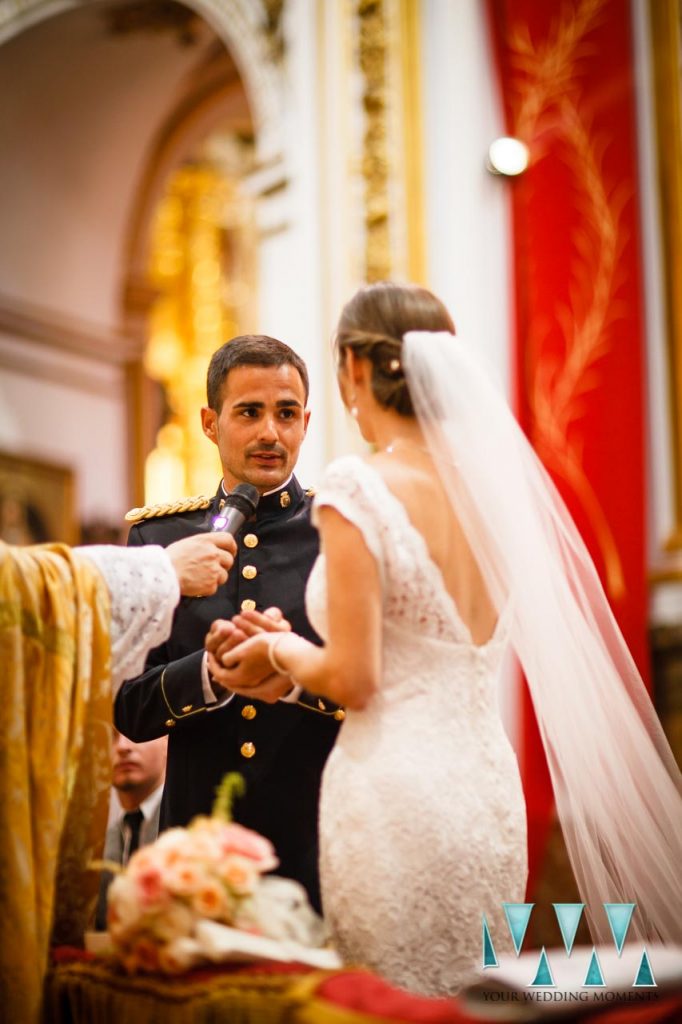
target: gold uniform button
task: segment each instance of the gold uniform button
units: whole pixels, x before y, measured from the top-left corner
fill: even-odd
[[[291,503],[291,498],[288,491],[283,491],[280,496],[280,506],[283,508],[288,508]]]
[[[244,536],[243,541],[246,547],[250,548],[254,548],[259,544],[259,539],[255,534],[249,533]]]
[[[165,726],[169,728],[175,726],[175,722],[173,719],[169,719],[165,721]]]
[[[256,751],[255,745],[250,741],[242,744],[240,750],[242,756],[248,759],[254,756]]]
[[[255,600],[247,598],[242,601],[240,606],[242,611],[251,611],[256,609],[256,604]]]
[[[250,720],[254,719],[258,713],[256,709],[253,705],[249,704],[242,708],[241,714],[245,719]]]
[[[334,719],[338,721],[343,721],[346,716],[345,710],[338,708],[334,713]]]
[[[189,705],[185,705],[182,709],[182,712],[186,714],[192,711],[193,705],[191,704],[187,704]]]
[[[250,580],[254,579],[257,575],[258,570],[255,566],[251,565],[246,565],[242,570],[242,575],[245,579]]]

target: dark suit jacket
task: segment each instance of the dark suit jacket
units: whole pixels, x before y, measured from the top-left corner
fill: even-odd
[[[277,604],[299,634],[319,643],[304,611],[304,586],[318,551],[318,536],[310,521],[310,499],[294,477],[279,491],[261,499],[255,518],[246,523],[238,537],[238,554],[226,584],[211,598],[183,598],[177,610],[170,640],[150,653],[145,673],[121,686],[115,704],[116,729],[137,743],[169,734],[166,782],[161,813],[161,828],[186,824],[194,815],[211,811],[217,785],[228,771],[241,772],[246,782],[246,795],[235,802],[234,820],[265,834],[273,843],[280,861],[279,873],[302,882],[315,906],[319,907],[317,860],[317,808],[321,772],[338,730],[333,704],[320,710],[317,699],[304,694],[301,705],[280,702],[272,705],[235,696],[223,709],[207,710],[202,692],[201,671],[204,637],[215,617],[229,618],[241,608],[243,600],[254,601],[258,611]],[[207,510],[165,516],[136,524],[130,531],[129,544],[167,544],[188,535],[205,531],[220,505],[220,490]]]

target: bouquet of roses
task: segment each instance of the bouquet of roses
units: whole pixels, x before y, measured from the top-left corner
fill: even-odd
[[[229,810],[234,792],[243,784],[240,776],[227,776],[220,788],[212,816],[195,818],[187,828],[174,828],[162,833],[154,843],[138,850],[110,886],[108,896],[108,927],[114,954],[128,971],[160,971],[171,973],[184,970],[205,958],[221,959],[211,947],[222,932],[214,924],[230,926],[221,934],[225,935],[233,929],[278,940],[295,938],[311,946],[320,943],[322,924],[307,903],[304,890],[294,882],[278,878],[262,879],[263,874],[279,864],[272,845],[266,838],[229,820]]]

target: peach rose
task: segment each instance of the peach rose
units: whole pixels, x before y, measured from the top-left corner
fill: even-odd
[[[206,879],[206,872],[204,868],[196,863],[181,860],[169,867],[164,874],[164,882],[169,891],[175,895],[183,896],[195,893],[202,887]]]
[[[237,895],[248,895],[254,891],[258,878],[258,870],[252,861],[244,857],[236,855],[230,855],[223,861],[218,870],[219,878]]]
[[[217,881],[207,881],[198,892],[193,894],[191,904],[196,913],[200,916],[217,919],[226,914],[229,908],[229,903],[224,889]]]

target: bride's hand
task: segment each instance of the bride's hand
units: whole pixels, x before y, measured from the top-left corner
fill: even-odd
[[[206,639],[209,672],[215,681],[232,692],[250,699],[257,699],[273,703],[290,691],[292,684],[290,677],[275,672],[269,659],[269,649],[276,633],[260,632],[250,637],[235,647],[229,647],[229,638],[225,637],[224,623],[215,623]]]

